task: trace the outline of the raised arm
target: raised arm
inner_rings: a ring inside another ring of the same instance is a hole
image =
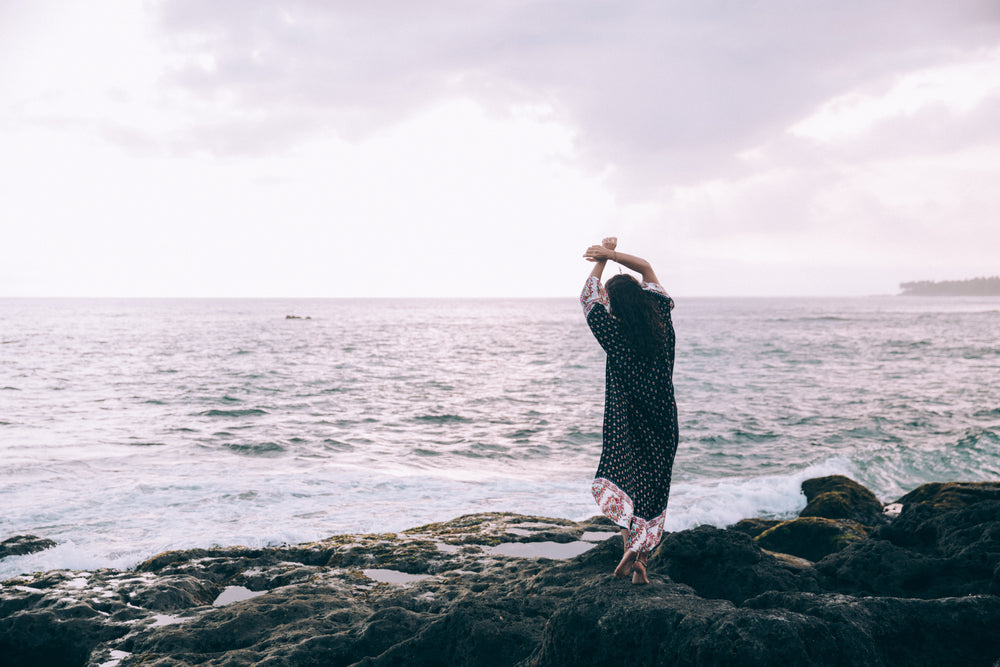
[[[589,277],[596,277],[600,281],[605,267],[608,260],[602,259],[597,260],[588,260],[594,262],[594,266],[591,272]]]
[[[644,282],[655,283],[659,282],[649,262],[640,257],[616,251],[614,245],[610,248],[605,245],[595,245],[588,248],[584,255],[585,258],[600,265],[600,272],[595,265],[594,272],[599,278],[607,260],[615,261],[629,269],[640,273]]]
[[[607,259],[592,258],[585,253],[584,257],[595,264],[591,272],[590,277],[596,277],[600,281],[604,269],[606,265]],[[602,246],[593,246],[596,247],[602,247],[610,251],[614,252],[617,242],[617,238],[613,237],[608,237],[603,239]]]

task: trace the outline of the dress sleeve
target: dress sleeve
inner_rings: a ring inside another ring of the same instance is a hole
[[[604,350],[610,355],[622,353],[623,345],[623,338],[617,322],[610,314],[610,307],[605,291],[596,277],[590,277],[585,285],[580,297],[587,323],[593,334]]]
[[[593,308],[599,304],[603,306],[606,311],[610,310],[607,297],[603,287],[597,277],[593,276],[588,278],[580,295],[580,302],[584,311],[585,317],[588,317]]]
[[[673,300],[662,285],[655,283],[642,281],[641,285],[642,289],[665,298],[668,303],[671,310],[673,309],[675,305]]]

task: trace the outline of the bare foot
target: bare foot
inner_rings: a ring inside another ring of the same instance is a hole
[[[633,564],[632,581],[632,585],[645,585],[650,583],[647,574],[647,570],[646,566],[648,557],[647,553],[642,553],[635,559]]]
[[[614,572],[614,576],[620,578],[626,577],[633,573],[633,569],[636,562],[636,552],[626,550],[626,551],[620,562]]]

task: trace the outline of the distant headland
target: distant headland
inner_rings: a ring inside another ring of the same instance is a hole
[[[979,277],[965,280],[945,281],[917,281],[900,283],[903,296],[1000,296],[1000,277],[994,276],[992,277]]]

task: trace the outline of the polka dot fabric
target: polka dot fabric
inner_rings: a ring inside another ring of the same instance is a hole
[[[597,278],[591,276],[584,288],[581,299],[588,325],[607,355],[602,454],[592,489],[595,499],[604,514],[629,531],[629,550],[648,553],[660,542],[670,488],[671,471],[678,442],[677,413],[672,381],[675,337],[670,314],[674,302],[660,285],[653,283],[641,284],[666,324],[667,340],[661,352],[652,358],[644,358],[632,350],[618,320],[610,314],[606,295]]]

